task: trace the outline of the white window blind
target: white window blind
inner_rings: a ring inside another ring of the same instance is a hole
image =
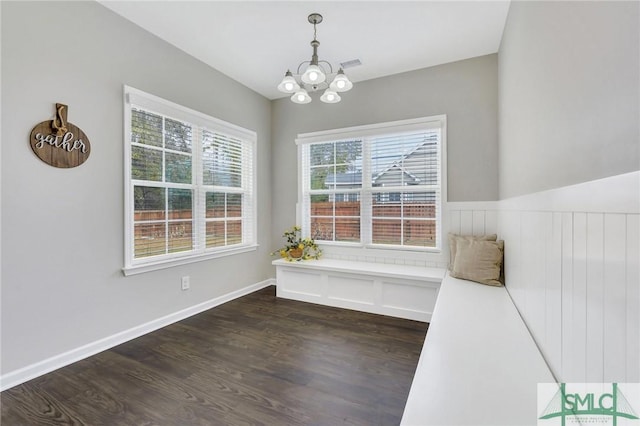
[[[126,219],[125,240],[125,273],[173,265],[236,252],[255,247],[255,190],[254,179],[255,133],[129,87],[125,87],[125,215]]]
[[[439,116],[428,118],[301,135],[296,139],[300,147],[301,189],[301,214],[304,233],[322,242],[410,249],[441,249],[442,164],[446,117]]]

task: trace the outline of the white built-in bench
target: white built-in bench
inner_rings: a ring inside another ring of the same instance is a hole
[[[447,274],[442,284],[407,401],[401,424],[407,426],[450,425],[535,425],[537,421],[537,384],[555,382],[553,376],[513,303],[505,287],[492,287],[454,278]]]
[[[413,266],[330,259],[291,262],[279,258],[271,263],[276,266],[277,296],[290,299],[392,316],[421,321],[430,322],[441,282],[445,274],[445,269]]]

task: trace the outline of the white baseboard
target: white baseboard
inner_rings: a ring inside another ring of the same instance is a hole
[[[271,278],[187,308],[93,342],[0,376],[0,392],[50,372],[86,358],[141,336],[172,324],[222,304],[276,283],[275,279]]]

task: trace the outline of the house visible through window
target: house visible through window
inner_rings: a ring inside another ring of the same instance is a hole
[[[255,246],[255,203],[253,166],[256,137],[254,133],[132,88],[125,87],[125,149],[127,164],[125,168],[126,211],[125,272],[151,265],[170,265],[242,251]]]
[[[378,246],[389,248],[441,249],[441,195],[443,186],[442,157],[446,126],[446,116],[389,123],[301,135],[296,139],[300,150],[302,183],[301,200],[304,233],[322,242]]]

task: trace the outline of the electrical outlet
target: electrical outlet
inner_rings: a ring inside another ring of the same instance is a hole
[[[189,290],[190,288],[190,280],[189,276],[183,276],[181,279],[181,288],[184,292],[184,290]]]

